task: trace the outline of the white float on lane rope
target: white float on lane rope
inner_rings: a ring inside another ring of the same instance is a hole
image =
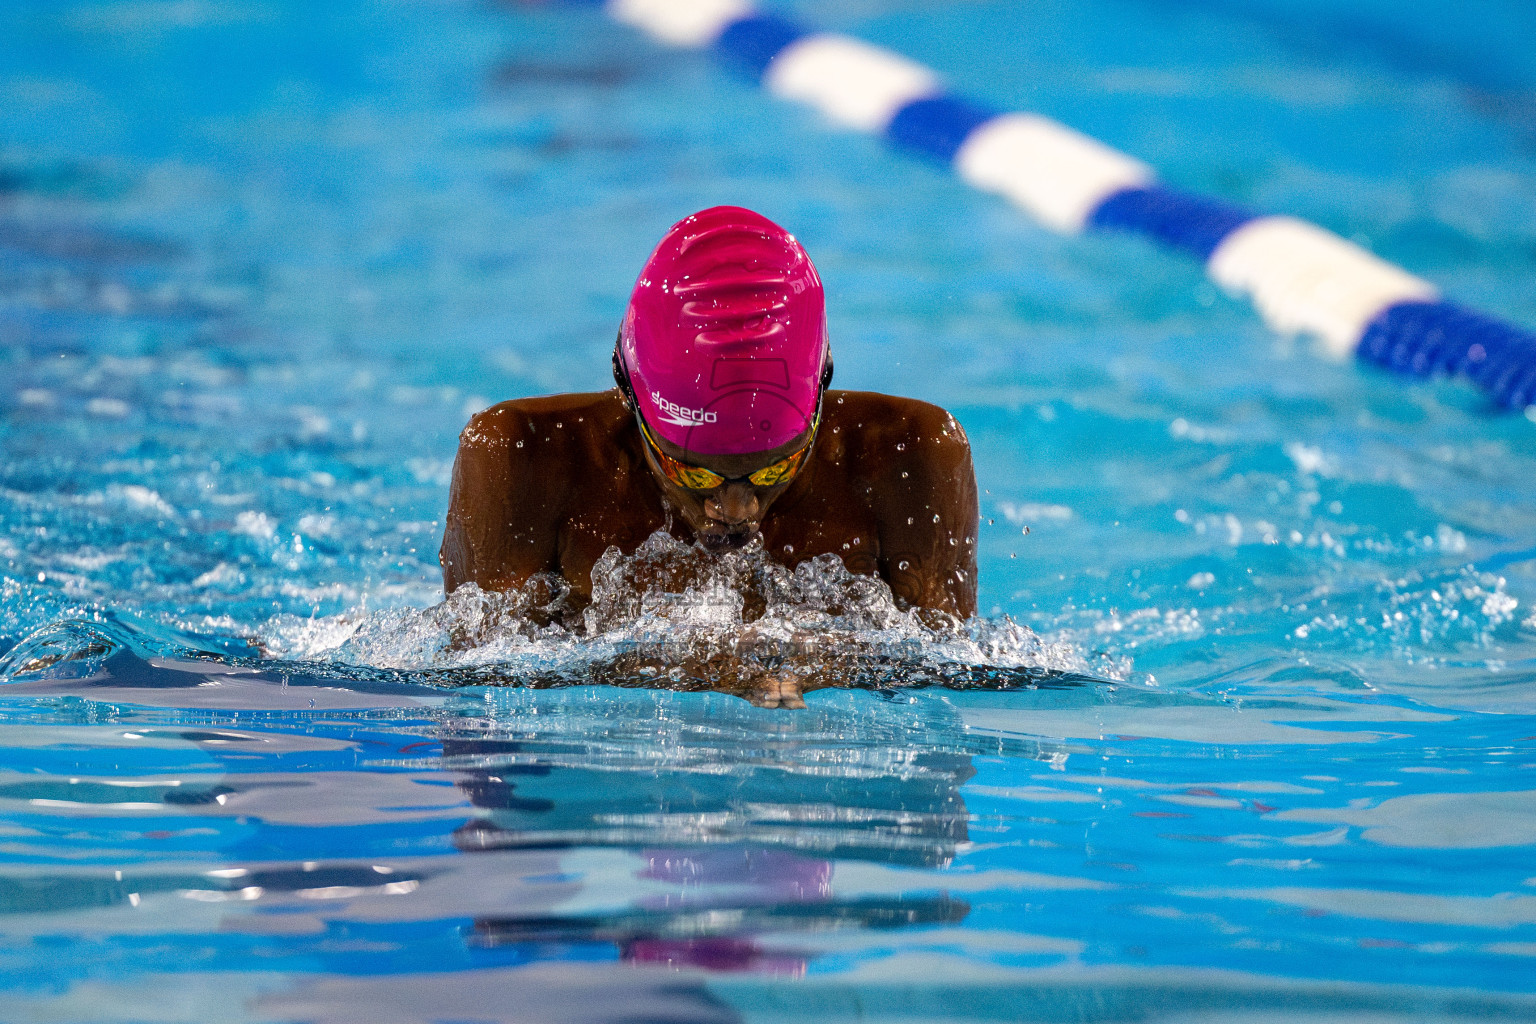
[[[609,0],[606,6],[607,13],[616,20],[643,30],[655,38],[673,45],[697,48],[711,45],[729,24],[753,13],[753,7],[745,0]]]
[[[1046,117],[1030,114],[1013,113],[999,116],[975,128],[957,152],[954,162],[959,177],[974,186],[1002,194],[1054,230],[1065,233],[1081,232],[1089,216],[1105,198],[1122,189],[1146,185],[1155,178],[1151,167]]]
[[[832,118],[851,127],[875,134],[884,130],[899,109],[914,100],[936,94],[941,88],[937,74],[924,66],[892,52],[849,37],[831,34],[810,35],[789,45],[771,61],[764,76],[764,84],[773,94],[813,105]]]
[[[1353,355],[1369,322],[1388,307],[1402,301],[1435,301],[1439,293],[1433,285],[1320,227],[1289,216],[1260,217],[1236,229],[1219,244],[1206,265],[1210,278],[1230,292],[1249,295],[1268,325],[1285,334],[1309,333],[1322,339],[1329,353],[1340,359]]]

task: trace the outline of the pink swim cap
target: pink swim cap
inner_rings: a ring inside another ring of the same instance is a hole
[[[780,447],[807,429],[815,416],[828,352],[822,284],[811,260],[793,236],[763,216],[741,207],[717,206],[685,218],[668,230],[641,271],[620,333],[621,356],[641,415],[653,433],[691,452],[704,455],[757,453]]]

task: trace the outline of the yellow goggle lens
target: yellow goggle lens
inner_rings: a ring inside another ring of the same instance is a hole
[[[660,449],[643,420],[639,423],[643,436],[664,474],[673,483],[688,490],[712,490],[727,482],[727,478],[706,468],[690,465],[673,458]],[[755,486],[768,487],[787,481],[795,475],[810,449],[819,420],[819,415],[812,428],[812,435],[804,447],[776,463],[748,475],[746,479]]]
[[[684,464],[663,455],[663,469],[674,482],[688,489],[707,490],[717,488],[725,482],[725,478],[709,470]]]
[[[808,450],[809,445],[794,453],[782,460],[749,475],[748,479],[753,485],[766,487],[775,485],[783,479],[794,475]]]

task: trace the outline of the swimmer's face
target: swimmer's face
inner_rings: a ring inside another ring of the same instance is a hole
[[[713,550],[740,548],[759,534],[762,521],[773,502],[797,480],[808,474],[810,458],[791,479],[766,487],[752,484],[747,477],[786,458],[805,447],[813,433],[808,429],[783,446],[761,453],[742,455],[698,455],[658,437],[652,439],[666,455],[683,462],[710,470],[726,478],[726,482],[710,490],[694,490],[674,484],[663,472],[649,446],[642,444],[651,473],[669,501],[692,527],[701,543]]]

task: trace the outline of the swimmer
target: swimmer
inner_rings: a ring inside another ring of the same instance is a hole
[[[962,619],[975,614],[978,496],[968,439],[949,412],[925,402],[875,393],[829,389],[833,371],[820,277],[800,243],[776,223],[744,208],[721,206],[686,217],[666,233],[639,274],[613,355],[615,389],[506,401],[475,415],[461,434],[440,556],[447,593],[469,582],[490,591],[516,588],[541,572],[563,577],[577,606],[590,602],[592,567],[611,545],[628,555],[658,529],[716,552],[761,542],[768,556],[788,567],[829,552],[852,572],[880,577],[903,605]],[[803,707],[804,680],[774,677],[753,680],[751,697],[766,706]]]

